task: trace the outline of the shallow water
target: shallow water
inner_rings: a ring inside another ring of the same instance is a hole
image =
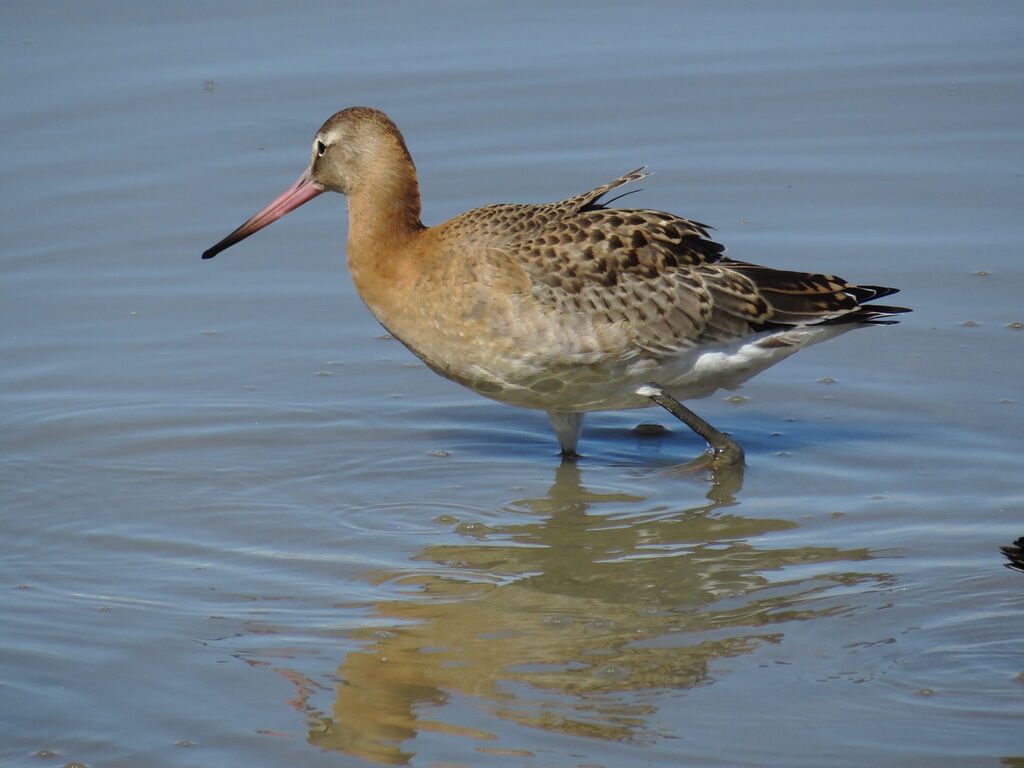
[[[0,762],[13,765],[590,766],[1024,766],[1024,577],[1000,567],[998,546],[1024,534],[1022,470],[1024,114],[1022,20],[1016,3],[930,4],[623,4],[305,4],[292,10],[241,3],[167,6],[52,3],[2,11],[4,182],[0,366],[0,575]],[[326,195],[209,263],[198,255],[270,199],[302,170],[313,131],[336,109],[361,102],[386,109],[404,131],[419,168],[428,224],[484,202],[558,200],[647,163],[655,172],[628,201],[708,221],[737,258],[903,288],[898,301],[916,310],[899,325],[853,332],[764,372],[730,402],[725,392],[692,405],[747,448],[745,473],[687,470],[701,444],[656,410],[590,415],[578,464],[560,466],[545,416],[489,403],[432,374],[382,331],[356,297],[344,271],[344,201]],[[664,439],[634,436],[641,420],[673,428]]]

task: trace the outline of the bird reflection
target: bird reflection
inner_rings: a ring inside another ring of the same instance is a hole
[[[757,548],[758,537],[797,527],[793,521],[737,515],[742,469],[716,470],[702,503],[679,509],[652,508],[643,497],[586,490],[576,464],[562,463],[546,496],[510,501],[501,519],[514,521],[500,526],[464,526],[465,542],[427,546],[415,558],[424,567],[368,576],[402,585],[412,596],[374,604],[376,625],[351,633],[363,646],[343,659],[330,713],[306,708],[311,744],[387,765],[406,765],[415,754],[411,745],[419,733],[438,732],[474,740],[480,748],[497,738],[475,719],[475,727],[458,724],[454,702],[470,699],[491,716],[547,731],[629,743],[659,738],[655,698],[636,695],[645,691],[696,688],[714,680],[714,663],[781,640],[784,622],[829,616],[849,609],[834,599],[816,599],[837,586],[882,578],[876,573],[858,573],[840,564],[868,560],[868,550],[824,547]],[[800,564],[799,576],[787,577],[786,567]],[[693,481],[681,482],[681,493],[692,491]]]

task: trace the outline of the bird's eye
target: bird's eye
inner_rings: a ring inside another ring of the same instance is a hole
[[[325,154],[327,147],[323,141],[317,140],[316,147],[317,155],[321,157]]]

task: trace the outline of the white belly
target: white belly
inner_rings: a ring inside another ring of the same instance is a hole
[[[507,404],[549,411],[579,412],[650,407],[650,399],[635,393],[639,386],[655,382],[679,400],[705,397],[720,389],[735,389],[752,377],[805,347],[836,336],[858,326],[854,325],[818,325],[767,332],[725,345],[697,348],[672,356],[638,356],[624,360],[604,360],[586,364],[552,365],[527,354],[514,361],[504,361],[500,371],[491,366],[479,366],[463,375],[452,375],[452,371],[439,371],[485,396]]]

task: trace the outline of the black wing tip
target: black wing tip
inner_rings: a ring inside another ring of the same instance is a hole
[[[846,292],[852,295],[859,303],[863,303],[899,293],[900,289],[891,287],[870,285],[851,285],[846,288]]]
[[[884,316],[900,314],[912,312],[913,310],[905,307],[884,305],[872,305],[874,304],[863,307],[863,309],[868,312],[876,314],[881,317]]]
[[[911,308],[889,305],[867,304],[875,300],[898,293],[901,289],[883,286],[855,285],[846,289],[846,293],[852,295],[861,306],[854,312],[839,321],[846,321],[861,322],[873,325],[891,325],[896,324],[900,321],[891,317],[895,315],[912,312]]]
[[[863,305],[839,315],[811,324],[816,325],[847,325],[851,324],[872,325],[892,325],[901,322],[891,316],[913,311],[912,309],[894,306],[874,305]]]
[[[898,324],[900,320],[892,317],[892,315],[902,313],[911,312],[912,310],[900,307],[870,307],[865,309],[865,314],[856,319],[859,321],[869,325],[893,325]]]

